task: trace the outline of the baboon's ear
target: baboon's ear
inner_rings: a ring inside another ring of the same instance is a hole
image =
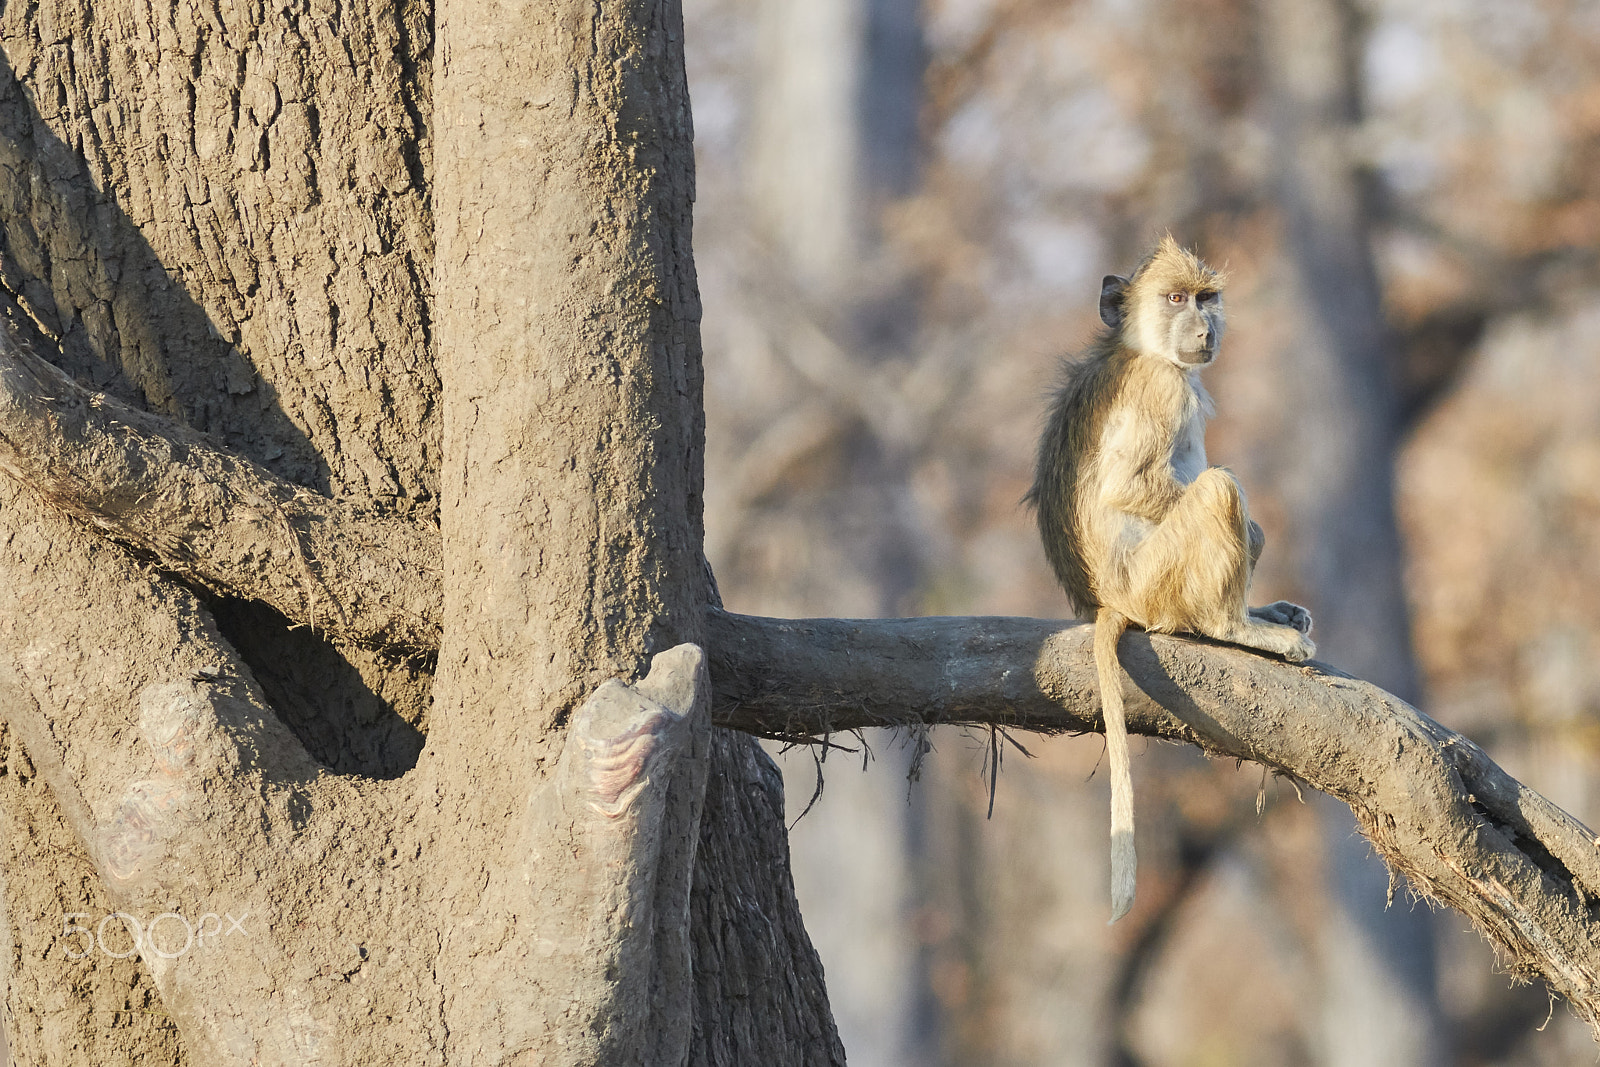
[[[1130,280],[1122,276],[1108,275],[1103,278],[1099,304],[1100,318],[1105,325],[1113,329],[1120,329],[1123,317],[1123,297]]]

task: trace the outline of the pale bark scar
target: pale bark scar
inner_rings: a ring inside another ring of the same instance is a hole
[[[608,738],[579,735],[578,740],[586,760],[587,789],[593,794],[587,806],[611,820],[620,817],[649,782],[646,766],[660,738],[680,718],[664,708],[646,709],[645,718],[627,730]]]

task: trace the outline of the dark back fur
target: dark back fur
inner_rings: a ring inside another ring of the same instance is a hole
[[[1100,606],[1090,574],[1075,547],[1081,540],[1074,532],[1080,476],[1085,465],[1092,460],[1108,412],[1133,354],[1119,344],[1117,331],[1106,329],[1081,359],[1062,363],[1062,382],[1049,405],[1045,429],[1041,437],[1034,484],[1023,499],[1036,508],[1038,524],[1048,560],[1078,614],[1087,618]]]

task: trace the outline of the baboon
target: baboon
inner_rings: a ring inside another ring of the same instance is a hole
[[[1111,769],[1111,863],[1113,923],[1131,908],[1135,887],[1132,788],[1117,643],[1128,625],[1163,633],[1190,632],[1302,661],[1315,653],[1307,610],[1285,601],[1249,610],[1245,600],[1265,535],[1249,517],[1243,491],[1228,469],[1207,466],[1203,430],[1215,407],[1199,379],[1199,369],[1215,360],[1223,330],[1223,275],[1177,244],[1169,233],[1129,277],[1106,276],[1098,305],[1105,330],[1080,360],[1069,363],[1051,404],[1039,449],[1035,481],[1026,499],[1035,506],[1046,555],[1078,614],[1095,618],[1094,647]]]

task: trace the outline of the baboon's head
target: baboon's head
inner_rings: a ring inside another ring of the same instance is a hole
[[[1111,275],[1103,279],[1100,306],[1101,320],[1118,333],[1122,343],[1136,352],[1169,360],[1182,367],[1197,367],[1210,363],[1217,354],[1225,324],[1221,296],[1227,278],[1181,246],[1168,234],[1130,277]]]

